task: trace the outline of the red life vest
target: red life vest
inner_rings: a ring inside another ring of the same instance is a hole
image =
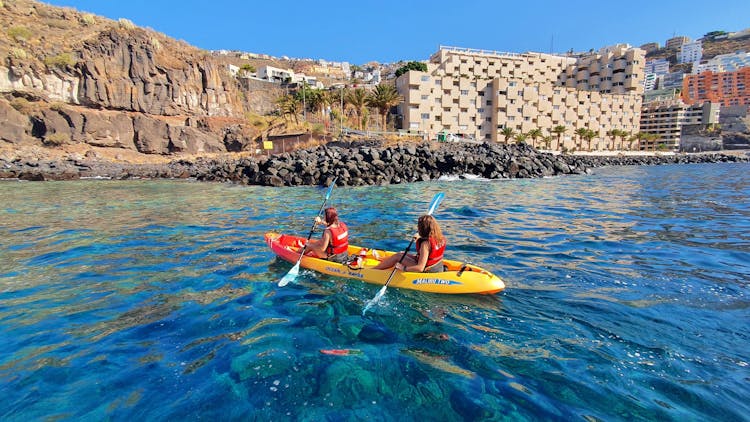
[[[438,242],[437,240],[430,236],[429,240],[430,248],[429,253],[425,267],[426,269],[440,262],[443,258],[445,249],[447,245],[447,241]],[[419,260],[419,252],[421,249],[421,243],[425,240],[419,238],[417,248],[417,260]]]
[[[348,249],[348,231],[347,227],[343,222],[339,221],[335,227],[330,226],[326,229],[330,231],[331,238],[328,246],[325,251],[330,255],[335,255],[346,252]]]

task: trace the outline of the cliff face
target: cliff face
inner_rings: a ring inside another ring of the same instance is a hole
[[[7,29],[0,37],[0,91],[7,102],[0,103],[0,114],[14,117],[1,124],[0,140],[16,143],[39,141],[48,145],[64,142],[84,142],[137,150],[144,153],[167,154],[177,152],[200,153],[253,148],[258,131],[246,126],[243,117],[246,110],[247,96],[225,66],[221,65],[204,52],[149,30],[138,28],[127,21],[116,22],[63,8],[58,8],[29,0],[12,0],[0,3],[1,22]],[[212,118],[219,118],[225,125],[207,124]]]

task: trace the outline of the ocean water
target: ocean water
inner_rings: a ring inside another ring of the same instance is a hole
[[[325,194],[325,188],[275,188],[177,181],[0,182],[0,420],[303,420],[308,421],[473,420],[615,420],[750,421],[750,167],[747,163],[598,168],[593,174],[533,180],[448,180],[382,187],[335,187],[331,200],[349,226],[353,243],[393,250],[403,249],[435,192],[446,193],[436,214],[449,240],[448,256],[482,265],[506,280],[507,290],[493,296],[447,296],[389,288],[379,305],[362,317],[362,307],[381,287],[301,270],[297,282],[280,289],[276,283],[292,266],[275,258],[263,242],[263,234],[270,230],[306,235]],[[351,353],[341,356],[320,353],[329,349],[346,349]]]

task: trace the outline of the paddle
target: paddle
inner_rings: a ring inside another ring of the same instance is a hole
[[[363,316],[367,311],[367,310],[379,301],[384,295],[388,286],[392,279],[396,271],[396,264],[394,267],[387,280],[385,284],[378,292],[374,298],[367,302],[365,307],[363,310]],[[427,215],[431,215],[436,209],[444,197],[444,193],[440,192],[435,195],[431,201],[430,206],[428,210]],[[397,263],[401,263],[411,247],[416,237],[412,237],[410,242]]]
[[[332,191],[338,177],[334,177],[333,181],[330,184],[325,196],[324,200],[308,235],[307,240],[300,251],[300,255],[299,258],[295,264],[289,271],[278,283],[278,287],[283,287],[295,280],[299,272],[300,264],[308,243],[309,242],[317,224],[317,220],[321,215],[326,204],[331,195]]]

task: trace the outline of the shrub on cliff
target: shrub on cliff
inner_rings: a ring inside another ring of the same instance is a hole
[[[27,28],[23,26],[15,26],[8,29],[7,32],[8,36],[16,42],[23,41],[28,41],[33,35],[32,31]]]
[[[72,56],[68,53],[62,53],[52,57],[48,57],[44,59],[44,64],[48,67],[57,67],[62,68],[68,66],[72,66],[76,63]]]

